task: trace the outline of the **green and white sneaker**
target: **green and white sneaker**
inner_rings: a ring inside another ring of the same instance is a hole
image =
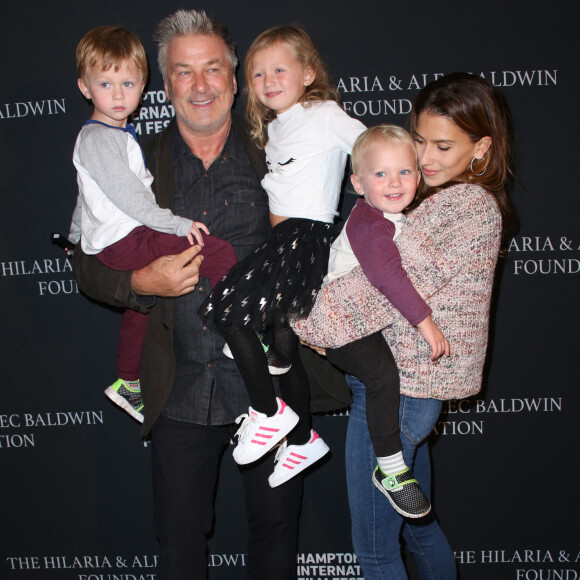
[[[395,510],[403,516],[410,518],[419,518],[425,516],[430,512],[431,508],[430,502],[421,489],[410,468],[394,474],[385,474],[377,464],[372,476],[372,482],[387,498]]]
[[[135,419],[141,423],[144,419],[143,411],[144,407],[139,381],[125,381],[120,378],[105,390],[105,395],[116,404],[123,409]]]

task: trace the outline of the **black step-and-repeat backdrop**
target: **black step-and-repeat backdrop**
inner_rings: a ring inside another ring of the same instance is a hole
[[[384,122],[404,124],[416,91],[437,76],[460,69],[483,75],[503,90],[512,109],[517,147],[517,181],[513,194],[522,225],[511,243],[497,282],[486,384],[479,397],[446,405],[434,437],[435,508],[453,546],[463,580],[577,580],[580,576],[578,404],[580,229],[578,97],[579,93],[577,11],[572,2],[473,3],[456,0],[401,2],[267,2],[223,0],[199,6],[229,25],[242,60],[253,37],[274,24],[300,22],[308,28],[330,66],[348,112],[369,125]],[[114,377],[119,313],[89,301],[77,289],[68,259],[48,241],[51,230],[66,232],[77,193],[71,156],[76,134],[91,110],[76,88],[75,45],[87,30],[102,24],[122,24],[136,31],[148,49],[153,74],[135,124],[142,140],[162,129],[173,114],[157,70],[152,34],[157,21],[184,4],[149,0],[50,1],[19,0],[6,9],[0,24],[2,79],[0,91],[0,301],[1,388],[0,409],[0,578],[10,580],[154,580],[157,548],[152,523],[149,449],[141,440],[138,425],[105,398],[102,391]],[[332,448],[332,457],[306,478],[296,578],[318,580],[363,579],[351,546],[345,486],[343,450],[348,413],[316,418],[316,425]],[[244,579],[246,531],[240,480],[230,453],[223,460],[209,570],[210,580]],[[342,211],[347,214],[355,198],[346,195]]]

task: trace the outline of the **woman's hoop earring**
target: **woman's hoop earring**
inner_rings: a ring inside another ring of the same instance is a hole
[[[485,167],[481,173],[475,173],[473,166],[475,160],[480,161],[482,158],[473,157],[470,164],[470,170],[473,175],[477,177],[481,176],[486,173],[487,167],[488,166]]]

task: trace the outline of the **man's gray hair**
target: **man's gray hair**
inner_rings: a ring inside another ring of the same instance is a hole
[[[167,49],[169,42],[178,37],[194,35],[219,36],[226,46],[233,72],[237,66],[238,60],[235,51],[235,45],[226,26],[206,15],[204,10],[179,10],[160,21],[153,38],[158,44],[158,65],[163,78],[166,79],[166,71]]]

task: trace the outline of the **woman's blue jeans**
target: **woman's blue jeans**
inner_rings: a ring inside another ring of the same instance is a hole
[[[346,467],[349,504],[351,514],[353,546],[366,580],[407,580],[407,575],[401,556],[401,534],[414,559],[422,580],[456,580],[456,566],[453,553],[432,512],[427,516],[417,519],[402,518],[391,506],[389,502],[372,483],[371,478],[376,462],[367,427],[365,404],[365,387],[357,378],[347,375],[347,381],[353,393],[353,401],[348,424],[346,446]],[[400,395],[400,428],[405,462],[412,468],[415,476],[426,495],[430,498],[431,478],[430,455],[427,438],[436,422],[441,409],[441,401],[433,399],[416,399]]]

